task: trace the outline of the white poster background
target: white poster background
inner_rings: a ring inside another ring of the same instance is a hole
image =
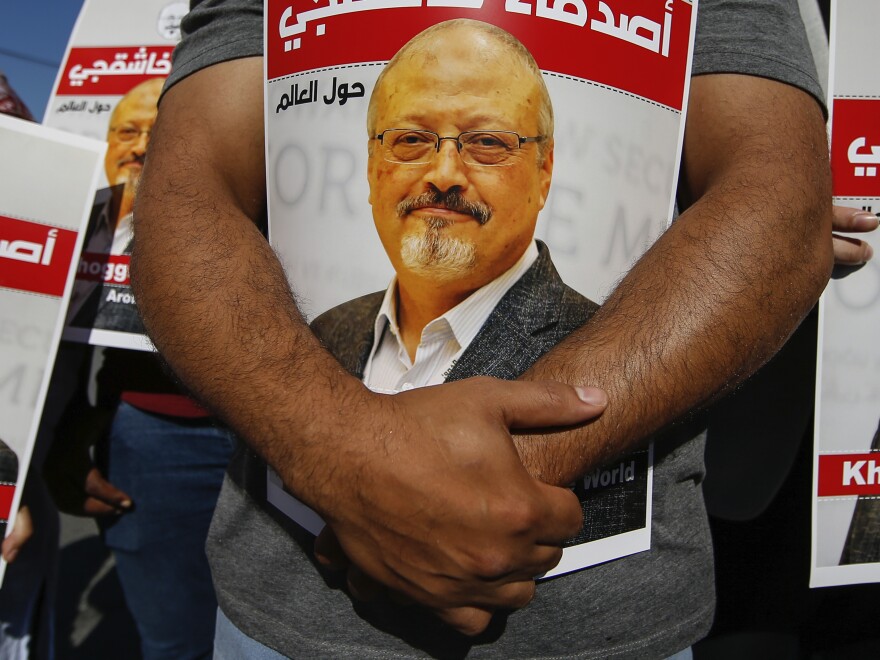
[[[303,72],[268,81],[266,91],[267,156],[270,239],[295,289],[299,306],[308,320],[350,299],[387,288],[394,274],[376,232],[368,200],[366,115],[369,97],[385,62],[367,62]],[[535,237],[547,242],[555,265],[565,283],[597,302],[602,302],[622,276],[667,227],[672,217],[685,115],[666,106],[595,82],[543,71],[555,114],[553,179],[548,200],[539,218]],[[652,467],[648,468],[645,525],[637,530],[566,548],[561,562],[547,577],[556,575],[649,549],[652,499]],[[319,516],[288,493],[271,469],[267,476],[267,499],[313,534],[324,526]],[[363,86],[364,94],[348,96],[341,104],[334,91],[344,84],[351,91]],[[291,101],[302,93],[314,97],[312,102],[295,104]]]
[[[72,32],[63,61],[68,62],[72,48],[87,47],[112,47],[147,45],[164,45],[173,46],[180,40],[179,21],[188,12],[188,3],[177,0],[85,0]],[[106,140],[109,116],[122,94],[94,96],[86,85],[82,97],[59,96],[58,91],[65,71],[63,65],[59,70],[43,119],[43,124],[66,131],[100,140]],[[86,101],[86,111],[63,110],[66,104]],[[99,112],[89,112],[97,103],[110,108]],[[109,186],[106,176],[102,173],[99,188]]]
[[[74,255],[78,254],[95,189],[98,184],[106,144],[23,121],[0,114],[0,216],[45,224],[78,232]],[[60,297],[32,293],[0,287],[0,414],[2,439],[16,454],[19,462],[18,477],[7,532],[11,531],[20,503],[22,487],[30,460],[62,327],[76,264],[74,257],[70,263],[64,294]],[[5,563],[0,559],[0,582],[5,570]],[[7,260],[0,260],[0,269],[9,267]]]
[[[811,575],[810,587],[818,587],[880,581],[880,563],[839,565],[857,500],[854,496],[818,497],[819,456],[868,451],[880,419],[880,345],[877,340],[880,327],[880,264],[872,261],[843,279],[832,280],[823,295],[820,308],[819,360],[814,447],[814,484]],[[838,0],[832,3],[830,76],[830,98],[880,99],[880,72],[873,57],[867,56],[864,46],[875,38],[876,27],[880,24],[880,5],[872,0]],[[836,204],[880,212],[880,197],[835,197]],[[876,254],[880,254],[880,236],[868,234],[859,237],[871,244]]]

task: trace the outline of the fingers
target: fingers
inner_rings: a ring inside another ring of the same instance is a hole
[[[318,562],[323,566],[331,570],[340,570],[349,566],[350,562],[332,529],[327,525],[324,527],[316,538],[314,548],[314,554]]]
[[[836,265],[847,266],[856,266],[864,264],[872,258],[873,254],[873,248],[866,242],[855,238],[832,235],[834,259]]]
[[[435,615],[442,621],[459,632],[469,636],[474,636],[484,631],[491,621],[492,613],[490,610],[472,607],[459,607],[434,610]]]
[[[351,565],[347,572],[347,583],[350,594],[357,600],[366,601],[370,601],[374,600],[386,592],[385,587],[362,571],[356,565]]]
[[[833,230],[838,232],[861,233],[874,231],[878,226],[878,217],[872,213],[852,208],[840,206],[834,206],[832,224]],[[835,263],[842,266],[857,266],[865,263],[873,257],[873,249],[867,242],[851,237],[839,236],[835,234],[833,238],[833,247]]]
[[[585,422],[599,416],[607,405],[607,395],[602,389],[583,386],[575,387],[550,381],[518,381],[518,382],[497,383],[506,388],[504,395],[499,398],[504,423],[510,428],[530,428],[566,426]]]
[[[840,206],[833,206],[833,212],[832,227],[834,231],[849,232],[867,232],[874,231],[878,226],[878,217],[872,213],[858,209]]]
[[[132,507],[131,498],[125,493],[118,489],[105,479],[98,469],[93,467],[88,471],[84,489],[86,496],[83,506],[84,513],[93,516],[100,516],[124,513]]]
[[[2,557],[8,564],[14,561],[22,547],[33,534],[33,528],[32,519],[27,505],[20,508],[16,519],[12,531],[2,543]]]
[[[539,542],[557,546],[576,535],[580,531],[584,524],[582,508],[576,495],[568,488],[552,486],[538,482],[538,488],[547,503],[552,514],[544,517],[540,530]],[[554,565],[544,568],[543,572],[554,567],[558,561],[558,557]],[[561,557],[561,549],[556,548],[559,552]]]

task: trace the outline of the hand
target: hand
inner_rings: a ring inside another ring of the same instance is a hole
[[[22,506],[16,516],[15,523],[11,532],[2,542],[2,558],[8,563],[12,563],[16,558],[21,548],[33,534],[33,528],[32,519],[28,506]]]
[[[348,594],[357,600],[369,602],[381,596],[388,596],[401,605],[413,605],[412,601],[391,592],[350,562],[341,547],[335,534],[329,526],[325,526],[316,538],[314,550],[316,559],[321,565],[330,570],[346,570]],[[433,609],[433,614],[452,628],[463,634],[471,636],[477,635],[488,626],[493,613],[491,609],[471,607]]]
[[[563,426],[584,422],[600,414],[604,406],[593,402],[597,393],[588,387],[581,390],[550,382],[508,383],[486,377],[411,391],[382,399],[390,408],[381,455],[370,451],[371,464],[358,471],[358,497],[348,501],[340,516],[324,515],[338,538],[338,545],[328,529],[316,541],[316,556],[327,567],[342,568],[351,557],[348,580],[352,596],[367,599],[379,594],[375,579],[397,595],[429,607],[442,619],[465,634],[477,634],[487,626],[493,609],[515,609],[526,605],[534,593],[534,577],[556,565],[561,555],[560,544],[581,528],[581,509],[571,491],[544,485],[527,475],[511,442],[508,428]]]
[[[832,233],[835,265],[840,266],[859,266],[871,259],[873,255],[873,248],[865,241]],[[872,213],[852,208],[834,205],[832,227],[835,232],[872,232],[878,227],[878,217]]]
[[[91,455],[92,449],[98,441],[107,435],[113,416],[113,411],[101,408],[82,408],[78,406],[76,412],[64,416],[59,424],[59,430],[44,462],[43,473],[47,486],[58,509],[66,513],[81,516],[99,516],[118,515],[132,508],[131,498],[106,480],[94,463]]]

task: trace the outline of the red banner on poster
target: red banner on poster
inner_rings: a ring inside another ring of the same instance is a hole
[[[129,286],[130,282],[129,271],[130,255],[112,255],[105,253],[83,252],[80,259],[77,269],[76,279],[95,282],[104,282],[110,284]]]
[[[10,218],[0,215],[0,287],[53,296],[62,296],[76,242],[77,232],[44,224]]]
[[[314,3],[300,1],[269,4],[267,19],[268,80],[272,80],[295,73],[351,63],[390,60],[411,36],[438,22],[467,15],[468,8],[474,10],[474,18],[492,23],[514,35],[527,47],[543,70],[612,87],[681,111],[693,5],[683,0],[668,0],[664,3],[646,3],[639,0],[615,0],[611,4],[598,0],[557,0],[551,8],[546,0],[431,0],[318,0]]]
[[[880,99],[833,99],[831,164],[833,173],[833,194],[837,196],[858,197],[880,197]]]
[[[880,495],[880,451],[839,454],[824,454],[819,456],[818,497]]]
[[[0,521],[4,521],[9,519],[11,511],[11,506],[15,491],[15,484],[0,484]]]
[[[61,95],[94,96],[106,96],[123,95],[137,85],[150,79],[167,77],[171,69],[171,54],[174,46],[122,46],[118,47],[86,48],[71,48],[56,94]]]

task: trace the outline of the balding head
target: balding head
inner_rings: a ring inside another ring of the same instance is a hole
[[[393,85],[386,85],[387,80],[394,77],[393,72],[400,65],[440,67],[450,65],[449,76],[466,77],[471,68],[478,69],[485,64],[505,62],[510,74],[534,82],[539,101],[534,109],[538,134],[547,137],[538,147],[539,156],[543,158],[552,142],[554,123],[552,103],[540,70],[534,58],[525,46],[510,33],[494,25],[476,20],[460,18],[439,23],[419,33],[403,46],[387,64],[378,78],[370,98],[367,115],[367,130],[371,137],[384,128],[376,125],[377,107],[385,98],[394,94]],[[468,67],[461,67],[459,62],[444,61],[462,48],[466,54]]]

